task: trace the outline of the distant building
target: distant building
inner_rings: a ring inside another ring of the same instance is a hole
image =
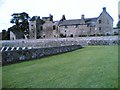
[[[48,17],[42,17],[42,18],[41,20],[39,16],[33,16],[30,21],[29,26],[29,35],[30,39],[34,39],[45,38],[51,38],[58,37],[58,33],[59,34],[57,29],[55,28],[57,28],[56,25],[57,23],[52,21],[52,19],[51,15]]]
[[[37,39],[41,38],[42,34],[41,31],[43,30],[43,26],[42,26],[44,22],[45,21],[41,20],[39,16],[33,16],[30,21],[29,26],[29,38],[32,39]]]
[[[15,34],[11,31],[10,32],[10,40],[16,40],[16,38]]]
[[[81,19],[76,19],[66,20],[64,15],[61,20],[57,21],[53,21],[53,16],[51,15],[48,17],[42,17],[42,18],[41,20],[39,16],[33,16],[30,21],[29,24],[29,32],[30,30],[29,35],[30,39],[48,38],[52,38],[65,37],[76,37],[87,36],[104,35],[112,35],[113,33],[113,19],[106,10],[106,8],[104,7],[102,12],[98,17],[92,18],[85,18],[85,16],[83,15],[81,15]]]
[[[59,27],[59,29],[60,33],[67,37],[75,37],[82,36],[97,35],[108,35],[108,34],[112,35],[113,33],[113,19],[107,12],[105,7],[104,7],[102,12],[98,17],[92,18],[85,18],[84,14],[83,16],[82,14],[81,19],[63,20],[65,21],[60,22]]]

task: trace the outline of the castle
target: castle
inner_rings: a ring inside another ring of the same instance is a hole
[[[30,19],[29,24],[29,39],[34,39],[51,38],[68,37],[76,37],[93,36],[101,36],[112,35],[114,34],[113,27],[113,19],[106,10],[106,7],[103,7],[103,11],[101,13],[98,17],[90,18],[85,18],[85,15],[81,15],[81,19],[74,19],[66,20],[65,15],[63,15],[61,20],[57,21],[53,21],[53,17],[50,13],[49,17],[44,17],[40,18],[40,16],[34,16]],[[15,39],[15,37],[13,33],[11,31],[11,35],[10,37],[11,39]]]

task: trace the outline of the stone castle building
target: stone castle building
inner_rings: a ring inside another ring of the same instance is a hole
[[[103,9],[103,10],[99,16],[94,18],[85,18],[85,16],[83,15],[81,15],[81,19],[76,19],[66,20],[64,15],[63,18],[61,20],[57,21],[53,21],[53,16],[51,15],[48,17],[42,17],[42,19],[38,16],[33,16],[30,21],[29,24],[29,38],[32,39],[47,38],[51,38],[68,37],[75,37],[88,36],[105,35],[112,35],[113,33],[113,19],[106,10],[105,6]]]

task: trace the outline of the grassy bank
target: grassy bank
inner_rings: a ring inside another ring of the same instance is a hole
[[[118,47],[116,46],[90,46],[74,51],[58,55],[51,56],[44,58],[43,58],[36,60],[14,64],[6,66],[3,67],[3,88],[49,88],[113,88],[118,86]]]

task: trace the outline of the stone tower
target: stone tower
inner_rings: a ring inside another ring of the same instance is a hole
[[[41,38],[41,32],[43,29],[42,24],[43,26],[44,21],[39,18],[41,17],[37,16],[33,16],[30,21],[29,24],[29,35],[30,39],[37,39]]]

